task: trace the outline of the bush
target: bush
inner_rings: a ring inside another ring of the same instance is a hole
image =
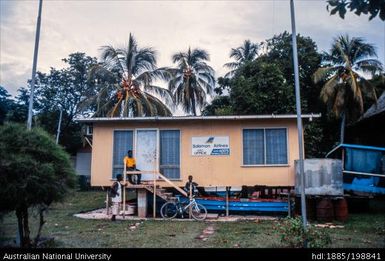
[[[52,137],[42,129],[36,128],[28,131],[24,125],[12,124],[7,124],[0,127],[0,212],[5,213],[15,211],[18,222],[18,229],[21,247],[28,247],[38,244],[42,227],[45,222],[44,217],[44,213],[53,202],[61,202],[65,197],[75,186],[75,172],[71,165],[70,158],[63,148],[57,145]],[[29,208],[35,208],[39,210],[40,220],[38,231],[34,243],[30,240],[29,215]]]
[[[277,225],[276,230],[280,235],[281,244],[282,243],[289,247],[297,248],[304,247],[306,242],[308,247],[314,248],[318,248],[325,247],[331,243],[331,238],[329,234],[325,231],[321,231],[310,225],[307,228],[306,232],[303,227],[301,217],[297,217],[295,218],[286,218],[281,222]]]

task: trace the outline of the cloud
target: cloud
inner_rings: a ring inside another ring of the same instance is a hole
[[[223,64],[229,61],[228,57],[230,49],[241,45],[245,39],[260,42],[284,31],[291,31],[289,2],[284,1],[115,1],[44,1],[43,6],[41,34],[38,63],[38,70],[46,72],[52,67],[60,68],[64,66],[61,59],[73,52],[80,51],[92,56],[100,56],[99,47],[105,45],[121,46],[126,43],[130,32],[134,34],[140,46],[153,46],[158,52],[158,66],[170,66],[172,53],[197,47],[205,49],[210,53],[210,63],[216,71],[217,76],[223,75],[226,71]],[[19,86],[25,86],[31,72],[38,2],[34,1],[0,1],[1,8],[0,43],[0,84],[6,87],[13,96]],[[344,21],[337,16],[330,16],[326,9],[324,1],[296,1],[296,12],[297,32],[305,36],[310,36],[317,44],[320,50],[327,50],[333,38],[342,33],[363,37],[376,45],[381,62],[385,62],[384,40],[385,30],[385,23],[376,18],[369,22],[367,16],[359,17],[349,13]]]

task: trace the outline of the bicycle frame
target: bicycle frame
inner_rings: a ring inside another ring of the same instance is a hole
[[[191,207],[191,208],[196,207],[197,203],[196,203],[195,199],[190,200],[190,202],[185,206],[181,205],[184,204],[178,200],[180,199],[178,199],[177,206],[179,214],[181,214],[183,218],[183,213]]]

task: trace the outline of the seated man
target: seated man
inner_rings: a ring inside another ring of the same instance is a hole
[[[126,170],[129,171],[138,171],[140,170],[136,169],[136,162],[135,158],[133,158],[132,150],[128,150],[127,154],[128,155],[124,157],[124,162],[126,165]],[[140,184],[141,180],[141,174],[131,174],[129,175],[128,176],[128,181],[132,184]]]
[[[191,187],[192,195],[197,195],[198,193],[197,187],[198,185],[197,183],[192,181],[194,176],[190,175],[188,177],[188,182],[186,182],[184,189],[189,195],[190,191],[190,185]]]

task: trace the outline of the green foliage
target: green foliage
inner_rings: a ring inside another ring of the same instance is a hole
[[[68,191],[75,186],[75,174],[68,155],[62,148],[55,144],[54,140],[42,129],[36,128],[29,131],[22,125],[14,124],[6,124],[0,127],[0,154],[2,155],[0,159],[0,196],[1,206],[0,211],[12,211],[21,205],[34,206],[41,204],[49,205],[53,202],[62,200]]]
[[[313,248],[318,248],[325,247],[331,244],[331,237],[326,231],[318,230],[314,227],[309,224],[306,231],[303,227],[302,221],[300,217],[295,218],[286,218],[281,221],[276,227],[276,231],[280,236],[281,243],[289,247],[295,248],[299,248],[304,247],[306,242],[308,247]]]
[[[247,63],[240,68],[232,80],[231,84],[230,95],[231,104],[235,114],[241,115],[244,114],[273,114],[295,113],[295,102],[294,89],[289,85],[287,83],[283,74],[277,65],[270,63],[260,62],[258,59],[252,62]]]
[[[0,172],[0,212],[6,212],[15,211],[18,220],[19,232],[21,246],[26,247],[31,246],[29,223],[29,208],[35,208],[39,210],[41,222],[35,241],[35,245],[37,244],[40,236],[41,229],[45,222],[43,214],[49,205],[54,202],[63,200],[65,196],[75,185],[75,173],[70,161],[69,156],[62,148],[55,144],[53,140],[46,132],[41,129],[37,128],[28,131],[25,126],[14,124],[6,124],[0,127]]]
[[[222,116],[228,115],[232,115],[233,113],[233,109],[230,103],[230,97],[228,96],[216,96],[212,101],[211,103],[206,106],[202,112],[202,115],[207,116],[211,116],[218,115],[216,116],[224,115]]]
[[[168,116],[173,115],[166,104],[172,106],[172,100],[168,90],[154,85],[155,80],[169,80],[171,76],[168,68],[157,68],[156,61],[156,51],[152,48],[140,48],[134,36],[130,33],[128,44],[123,48],[115,48],[109,45],[102,47],[101,62],[91,67],[89,74],[89,82],[96,82],[94,91],[89,93],[82,101],[80,105],[83,111],[93,112],[93,116],[98,117],[108,117],[161,116]],[[165,102],[157,98],[154,94],[160,96]],[[93,111],[89,110],[93,107]]]
[[[209,56],[208,52],[202,49],[193,49],[189,48],[186,52],[181,52],[174,54],[172,58],[173,62],[177,64],[176,68],[172,69],[172,77],[169,82],[168,88],[171,93],[175,103],[178,105],[182,105],[183,110],[187,113],[191,113],[195,116],[197,115],[196,111],[197,107],[202,109],[207,99],[207,95],[211,95],[214,89],[215,84],[214,71],[207,63],[209,60]]]
[[[11,100],[9,99],[10,95],[7,91],[6,89],[1,86],[0,87],[0,124],[3,124],[4,121],[8,112],[9,108],[11,104]]]
[[[307,113],[316,112],[320,110],[319,93],[322,86],[313,83],[312,74],[319,68],[321,61],[321,54],[318,52],[316,43],[309,37],[297,35],[297,44],[299,73],[301,98],[302,112]],[[264,45],[267,49],[267,53],[259,58],[261,60],[267,63],[273,63],[277,65],[281,71],[286,82],[294,89],[294,73],[292,55],[293,55],[292,46],[292,35],[286,31],[278,35],[276,35],[272,38],[265,41]]]
[[[317,119],[313,119],[313,122],[306,123],[304,126],[304,134],[305,154],[306,158],[317,157],[322,158],[320,157],[324,157],[327,152],[322,150],[323,148],[324,147],[320,145],[325,141],[325,138],[323,134],[323,128],[322,121]]]
[[[39,126],[52,135],[56,135],[59,118],[60,110],[63,110],[63,114],[59,142],[69,153],[74,154],[81,145],[82,138],[80,125],[74,121],[74,117],[82,115],[79,106],[79,102],[87,95],[94,90],[93,84],[88,82],[88,72],[91,66],[96,63],[96,59],[78,52],[70,54],[67,58],[62,59],[67,65],[65,68],[59,69],[52,68],[48,73],[37,72],[37,83],[35,87],[34,104],[34,126]],[[7,114],[7,121],[23,123],[26,121],[28,109],[29,97],[29,89],[21,87],[18,91],[18,95],[15,102],[12,103]],[[94,109],[90,107],[90,112]]]
[[[360,16],[362,13],[366,15],[370,14],[369,19],[370,21],[378,15],[381,20],[385,21],[385,0],[328,0],[327,11],[331,6],[330,15],[334,15],[338,12],[339,16],[344,19],[348,8],[350,12],[354,12],[356,15]]]
[[[352,122],[361,116],[364,111],[365,98],[371,102],[376,101],[376,94],[374,86],[364,77],[363,73],[375,75],[383,71],[382,65],[377,59],[373,59],[377,56],[373,45],[365,42],[363,38],[355,37],[350,38],[347,34],[334,39],[329,53],[324,53],[322,67],[317,70],[313,76],[314,82],[323,84],[320,96],[325,104],[327,104],[329,110],[333,112],[338,119],[344,114],[348,120]]]
[[[230,58],[234,58],[235,62],[230,62],[225,64],[224,66],[231,70],[227,74],[226,72],[225,78],[231,78],[235,73],[239,67],[247,62],[251,62],[252,61],[257,57],[259,48],[259,44],[253,43],[249,40],[245,40],[242,46],[236,48],[232,48],[230,54]]]

